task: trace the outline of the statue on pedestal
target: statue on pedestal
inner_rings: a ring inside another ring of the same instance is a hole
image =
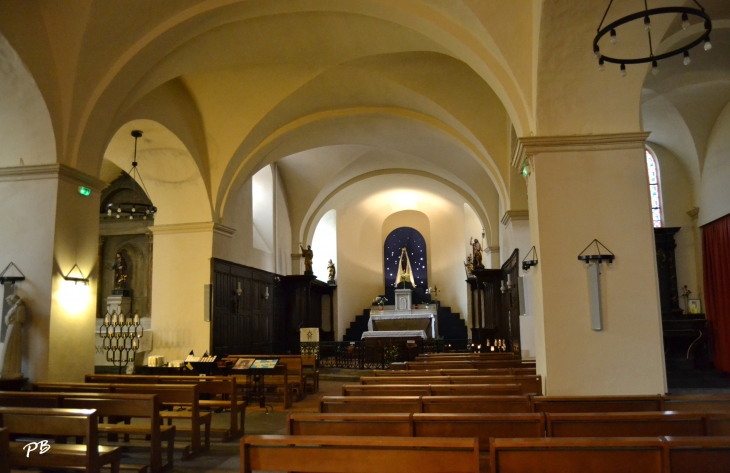
[[[483,268],[482,259],[482,248],[480,243],[478,239],[473,238],[469,240],[473,250],[473,266],[477,268]]]
[[[125,289],[126,284],[128,276],[127,273],[127,262],[119,251],[116,255],[114,264],[113,268],[114,272],[114,290],[121,290]]]
[[[300,248],[302,252],[302,255],[304,259],[305,269],[304,274],[313,274],[312,267],[313,252],[311,249],[311,245],[307,245],[307,249],[303,248],[300,241]]]
[[[328,272],[328,283],[334,283],[335,279],[335,275],[336,271],[335,266],[331,259],[330,259],[327,266]]]
[[[399,283],[400,284],[411,283],[412,286],[415,287],[415,281],[413,277],[411,267],[406,248],[402,248],[402,253],[400,257],[400,261],[398,267],[398,272],[396,276],[395,286],[397,287]]]
[[[20,379],[24,376],[21,370],[22,354],[22,325],[25,321],[26,317],[26,312],[24,302],[16,295],[11,295],[5,299],[10,306],[5,318],[7,329],[3,347],[0,353],[0,379]]]
[[[464,262],[467,278],[472,278],[474,277],[473,270],[474,267],[472,259],[472,255],[468,255],[467,254],[465,264]]]

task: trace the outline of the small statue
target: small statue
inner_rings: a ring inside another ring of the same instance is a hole
[[[22,325],[25,321],[26,317],[26,312],[24,302],[16,295],[11,295],[5,299],[10,306],[5,318],[7,329],[3,347],[0,351],[0,379],[21,379],[23,376],[21,363],[22,361]]]
[[[303,248],[300,241],[300,248],[302,251],[302,255],[304,259],[305,270],[305,274],[310,273],[308,274],[313,274],[312,267],[313,252],[311,249],[311,245],[307,245],[307,249]]]
[[[478,268],[483,267],[482,260],[482,250],[480,242],[475,238],[470,239],[470,244],[473,250],[473,266]]]
[[[328,282],[334,282],[335,280],[335,275],[336,271],[335,266],[331,259],[330,259],[327,266],[328,272]]]
[[[472,255],[467,255],[464,264],[467,277],[468,278],[474,277],[473,270],[473,264]]]
[[[114,290],[120,290],[125,289],[126,284],[128,276],[127,273],[127,265],[126,261],[120,252],[116,253],[115,261],[113,266],[114,274]]]

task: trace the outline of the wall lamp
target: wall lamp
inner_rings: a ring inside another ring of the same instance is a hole
[[[24,275],[15,264],[11,262],[6,267],[0,274],[0,284],[4,284],[8,282],[13,285],[18,282],[25,280],[25,276]],[[12,272],[16,272],[21,275],[14,275],[6,274],[9,270]]]
[[[578,259],[585,262],[588,268],[591,326],[592,330],[597,331],[602,331],[602,314],[600,280],[600,266],[604,261],[609,265],[615,260],[615,255],[598,240],[595,239],[579,254]],[[593,253],[587,253],[592,246],[596,246]]]
[[[532,267],[538,265],[538,260],[535,246],[533,246],[522,261],[522,267],[523,271],[527,272]]]
[[[65,280],[74,282],[74,284],[81,282],[85,284],[85,285],[89,285],[89,278],[85,277],[76,263],[74,265],[71,269],[67,274],[63,276]],[[80,276],[73,276],[71,275],[74,271],[74,268]]]
[[[268,300],[270,295],[269,292],[268,286],[264,288],[266,289],[265,290],[262,296],[264,300]]]

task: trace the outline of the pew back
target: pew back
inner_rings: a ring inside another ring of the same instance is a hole
[[[422,412],[422,404],[421,397],[417,396],[323,396],[320,400],[319,413],[418,413]]]
[[[422,398],[423,408],[423,413],[531,413],[531,408],[530,399],[526,396],[431,396]]]
[[[411,414],[403,413],[397,413],[377,414],[366,413],[362,414],[290,414],[287,419],[287,435],[332,435],[355,436],[388,436],[409,437],[413,436],[413,424]]]
[[[338,473],[369,473],[375,471],[382,473],[475,473],[479,471],[478,445],[476,439],[372,437],[299,436],[246,436],[241,443],[241,473],[249,473],[254,470]]]
[[[649,412],[662,410],[662,396],[657,395],[653,396],[590,396],[575,397],[561,396],[536,396],[532,397],[534,412],[569,413],[627,412]]]
[[[546,413],[547,431],[549,437],[634,437],[675,436],[703,436],[707,435],[705,419],[701,414],[689,413],[657,412],[633,412],[631,413],[573,413],[569,414],[553,413]]]
[[[669,469],[670,473],[727,473],[730,469],[730,437],[664,437],[665,448],[668,452]]]

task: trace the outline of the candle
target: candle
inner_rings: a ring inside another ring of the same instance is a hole
[[[115,325],[117,324],[117,315],[115,311],[112,314],[112,324]]]
[[[139,325],[139,318],[138,314],[135,314],[133,321],[134,321],[134,325]]]

